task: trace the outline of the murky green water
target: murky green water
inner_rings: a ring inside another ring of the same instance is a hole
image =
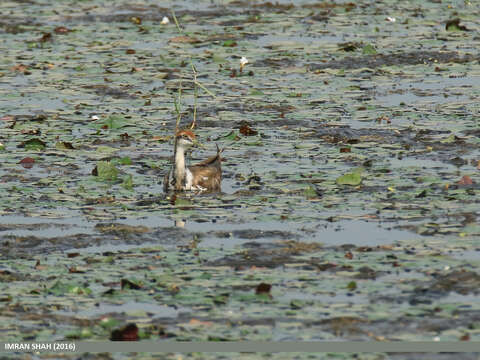
[[[478,338],[479,234],[479,110],[478,3],[465,1],[441,2],[282,2],[204,1],[164,2],[48,1],[1,2],[0,82],[0,223],[0,314],[4,340],[109,339],[114,330],[135,322],[141,339],[214,340],[457,340]],[[203,146],[192,154],[192,163],[215,153],[215,142],[224,149],[222,193],[197,196],[163,194],[161,180],[169,165],[176,114],[173,101],[182,82],[182,127],[192,122],[194,96],[190,60],[196,67],[200,83],[216,96],[199,89],[196,132]],[[119,171],[114,181],[91,175],[99,161],[111,161]],[[445,28],[447,20],[459,17],[467,30]],[[260,283],[272,284],[270,292],[256,295]],[[242,134],[241,127],[246,124],[258,133],[250,137]],[[377,354],[363,358],[385,359],[406,357]],[[176,13],[183,33],[174,26],[171,9]],[[240,72],[240,57],[250,61]],[[216,358],[199,353],[192,358]],[[165,15],[171,23],[160,24]]]

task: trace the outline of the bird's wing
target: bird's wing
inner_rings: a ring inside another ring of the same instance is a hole
[[[192,185],[195,186],[199,185],[201,187],[211,190],[215,190],[220,189],[222,176],[221,171],[220,162],[214,162],[213,164],[207,165],[196,165],[189,168],[193,176],[193,181]]]
[[[202,161],[192,166],[205,166],[212,165],[217,161],[220,163],[222,159],[221,159],[220,155],[222,151],[223,152],[224,149],[220,150],[217,144],[216,143],[217,150],[217,154]]]

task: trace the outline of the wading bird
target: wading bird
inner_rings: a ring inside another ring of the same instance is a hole
[[[176,191],[220,191],[222,178],[220,149],[217,144],[217,154],[197,164],[191,166],[187,166],[185,156],[187,150],[196,145],[196,136],[191,130],[182,130],[176,133],[175,146],[172,185]],[[165,175],[164,182],[164,190],[168,192],[169,184],[169,179],[170,171]]]

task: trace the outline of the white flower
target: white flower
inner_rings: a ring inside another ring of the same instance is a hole
[[[392,22],[396,22],[396,18],[388,16],[386,19],[387,21]]]
[[[165,15],[162,19],[161,23],[162,25],[166,25],[170,23],[170,21],[168,17],[166,16]]]
[[[99,118],[97,115],[92,115],[91,118],[91,120],[95,121],[100,119]]]
[[[242,68],[247,64],[249,63],[248,59],[246,57],[242,56],[240,60],[240,65]]]
[[[450,265],[449,267],[448,265],[444,267],[445,272],[446,271],[450,270]]]
[[[438,337],[434,337],[433,340],[433,341],[437,342],[440,341],[440,337],[436,336]]]

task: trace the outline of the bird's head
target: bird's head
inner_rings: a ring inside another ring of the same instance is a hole
[[[194,133],[192,131],[188,130],[182,130],[178,132],[177,131],[176,138],[177,142],[177,146],[182,147],[186,150],[190,148],[191,147],[196,145],[196,137]]]

